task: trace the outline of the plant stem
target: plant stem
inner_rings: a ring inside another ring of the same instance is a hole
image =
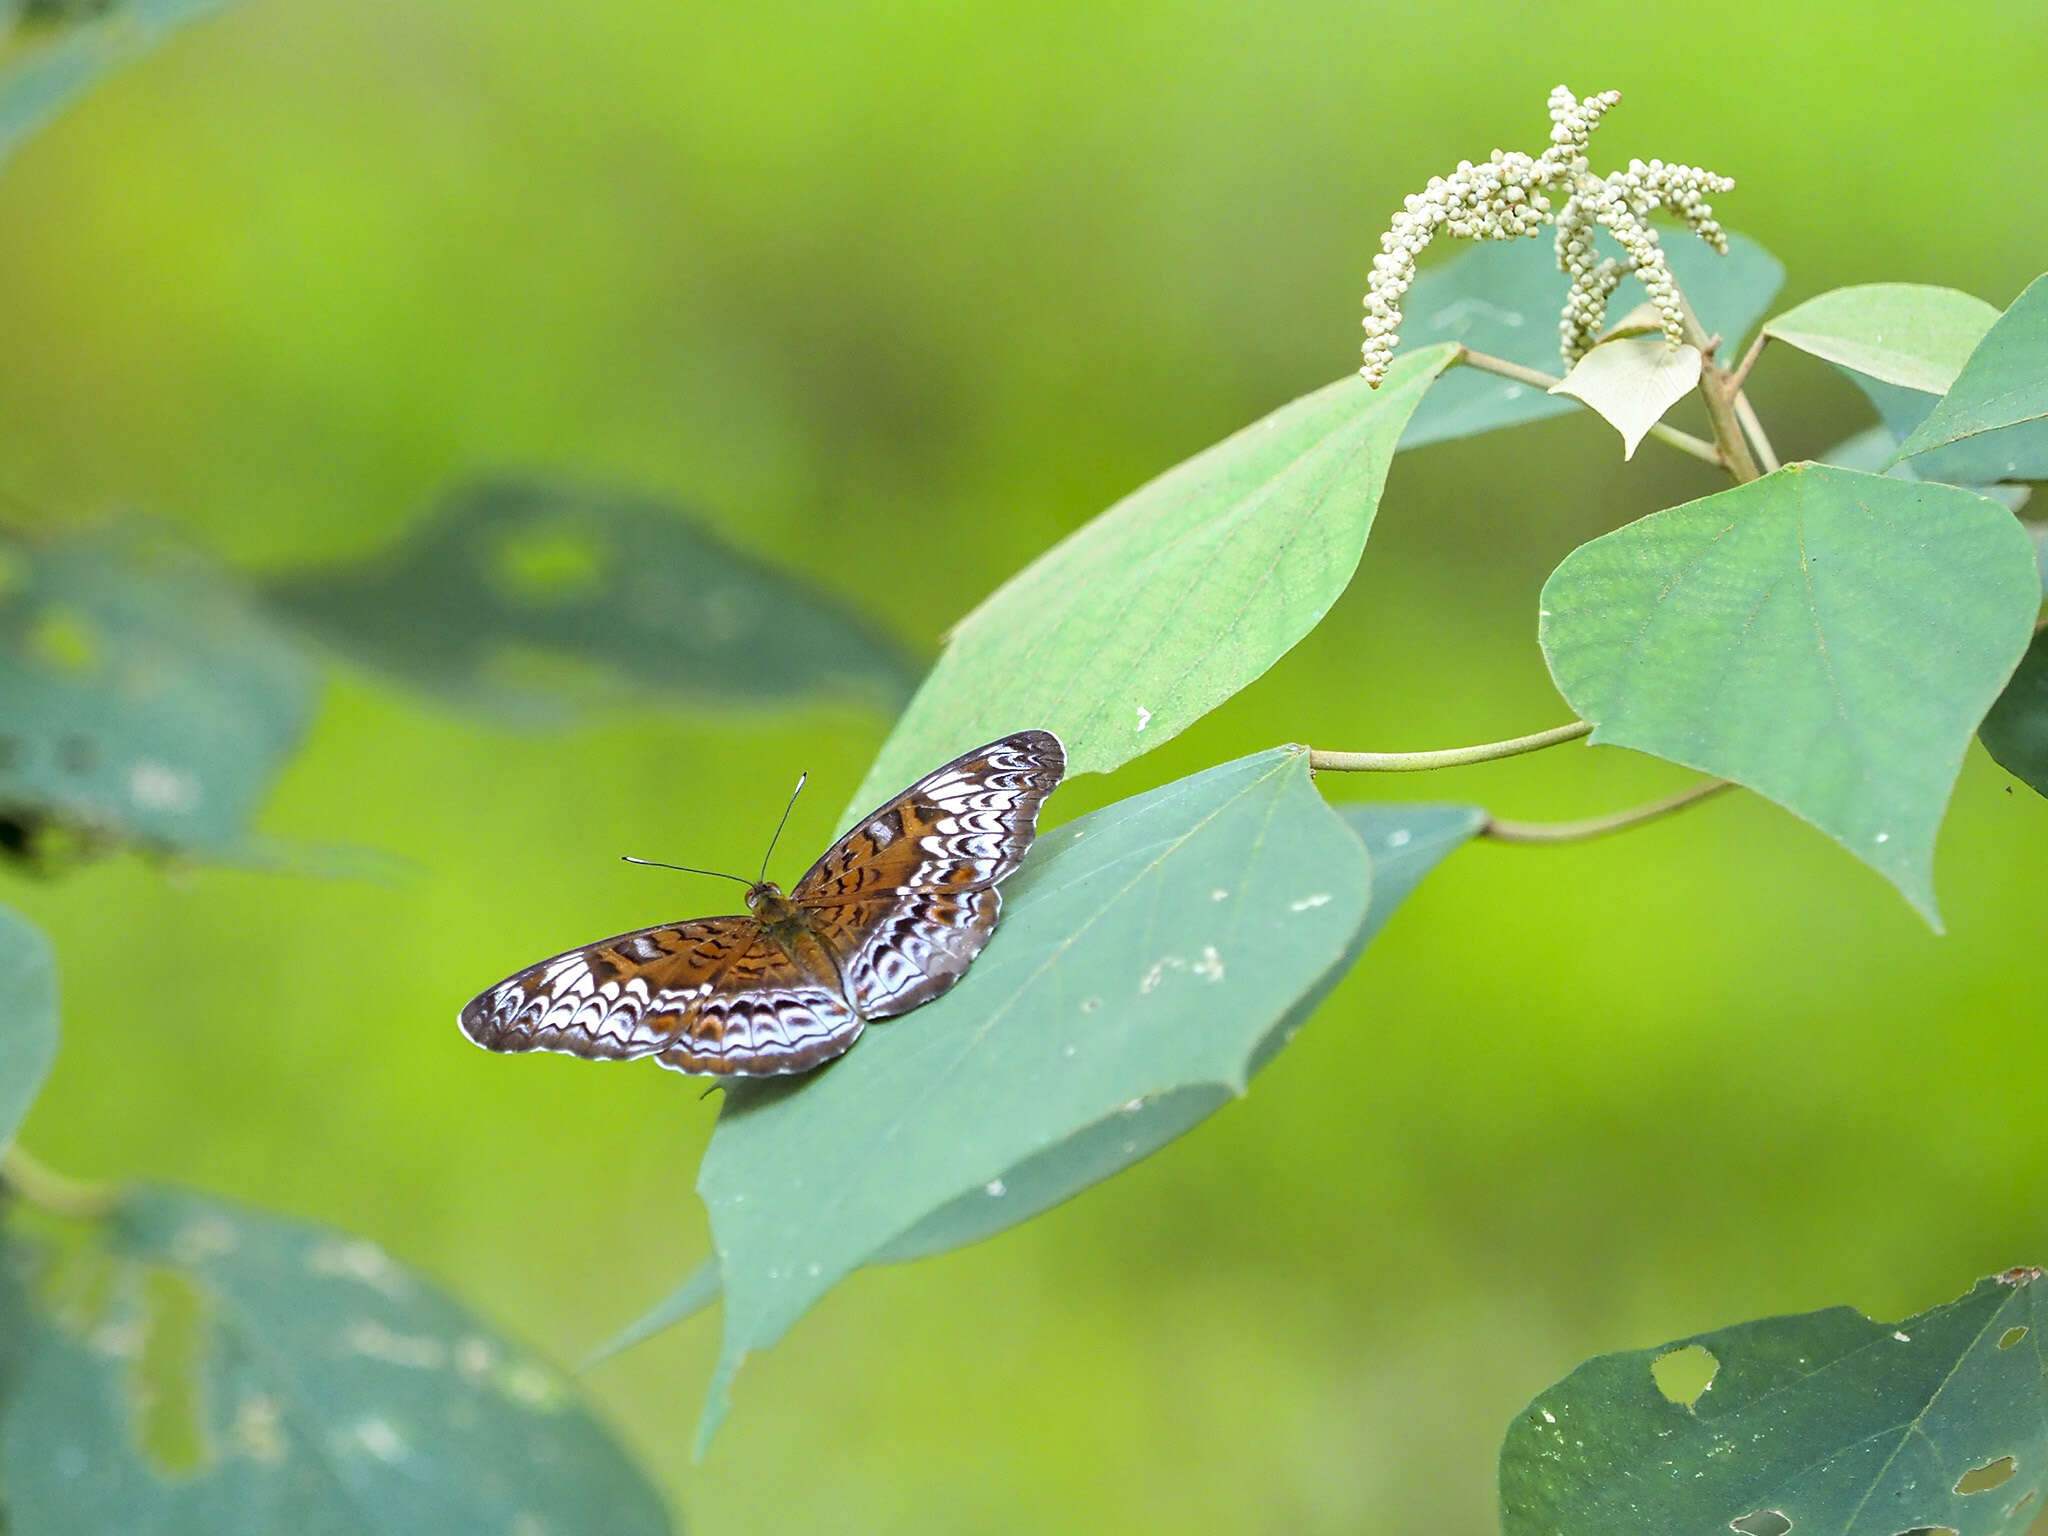
[[[1310,750],[1311,769],[1339,771],[1380,772],[1411,772],[1487,762],[1538,750],[1587,735],[1594,729],[1588,721],[1580,720],[1526,736],[1467,747],[1403,753],[1345,752]]]
[[[1714,778],[1647,804],[1602,816],[1567,822],[1524,822],[1489,818],[1480,835],[1504,842],[1530,844],[1555,844],[1584,840],[1639,825],[1691,806],[1734,786],[1732,781]]]
[[[1560,380],[1537,370],[1467,348],[1462,348],[1454,361],[1549,392]],[[1712,443],[1660,422],[1650,427],[1650,435],[1671,446],[1717,468],[1725,467],[1721,454]]]
[[[1750,372],[1758,360],[1769,339],[1768,334],[1760,330],[1753,342],[1729,377],[1731,386],[1738,391],[1742,389]]]
[[[1753,406],[1746,395],[1737,390],[1733,402],[1738,420],[1765,473],[1775,472],[1781,465]]]
[[[1762,473],[1744,437],[1734,403],[1739,392],[1730,382],[1732,376],[1713,361],[1713,339],[1708,336],[1688,302],[1683,307],[1683,326],[1687,341],[1702,353],[1698,392],[1707,410],[1722,464],[1738,485],[1761,478]]]
[[[0,1154],[0,1182],[32,1205],[58,1216],[75,1219],[92,1219],[108,1215],[119,1200],[119,1191],[112,1185],[74,1181],[53,1172],[15,1145]]]

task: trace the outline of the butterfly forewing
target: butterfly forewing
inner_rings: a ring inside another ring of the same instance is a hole
[[[940,995],[956,982],[986,943],[1001,910],[996,884],[1015,871],[1034,838],[1038,810],[1064,774],[1064,749],[1049,731],[1019,732],[965,754],[928,775],[867,817],[817,862],[790,895],[837,961],[846,995],[863,1018],[898,1015]]]
[[[595,1060],[655,1056],[662,1065],[691,1074],[762,1076],[804,1071],[846,1051],[868,1019],[892,1017],[933,999],[954,985],[986,943],[1001,912],[997,884],[1015,871],[1035,836],[1037,812],[1064,773],[1064,749],[1051,732],[1029,729],[980,747],[926,776],[863,820],[817,862],[782,903],[772,886],[757,887],[748,902],[777,926],[750,915],[699,919],[624,934],[541,961],[474,998],[459,1015],[462,1029],[476,1043],[498,1051],[555,1050]]]
[[[846,1050],[862,1025],[840,992],[803,971],[754,917],[729,915],[640,930],[566,952],[530,967],[472,1000],[459,1015],[462,1029],[474,1042],[497,1051],[555,1050],[589,1059],[620,1060],[652,1055],[680,1071],[724,1075],[767,1075],[804,1070]]]

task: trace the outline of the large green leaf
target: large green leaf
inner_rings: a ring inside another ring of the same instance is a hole
[[[100,4],[28,6],[23,38],[10,45],[5,15],[0,15],[0,164],[4,162],[21,141],[57,114],[70,100],[113,69],[148,50],[173,30],[224,8],[235,0],[107,0]]]
[[[1841,370],[1871,400],[1893,442],[1871,469],[1892,473],[1904,472],[1915,478],[1979,488],[2016,480],[2048,477],[2048,421],[2027,422],[1961,440],[1900,461],[1896,446],[1908,439],[1939,402],[1941,396],[1895,386],[1849,369]]]
[[[1968,357],[1998,317],[1996,308],[1973,296],[1953,289],[1917,284],[1887,283],[1854,286],[1828,291],[1776,317],[1764,327],[1764,333],[1813,355],[1896,386],[1938,395],[1950,388]]]
[[[2035,279],[1985,334],[1940,402],[1902,445],[1898,455],[1903,459],[1964,439],[2048,418],[2048,276]],[[2048,478],[2048,465],[2036,463],[2007,478]]]
[[[1435,347],[1403,357],[1377,391],[1353,376],[1295,401],[1140,488],[1030,564],[962,620],[852,801],[849,818],[964,749],[1027,725],[1052,729],[1065,742],[1070,772],[1107,772],[1172,737],[1262,674],[1315,626],[1350,581],[1366,543],[1401,428],[1451,354]]]
[[[1943,1527],[1957,1536],[2019,1536],[2038,1513],[2048,1467],[2048,1373],[2044,1373],[2038,1268],[1986,1280],[1961,1299],[1896,1324],[1875,1322],[1848,1307],[1748,1322],[1658,1347],[1595,1357],[1535,1399],[1508,1429],[1499,1458],[1504,1536],[1717,1536],[1732,1529],[1747,1536],[1896,1536]],[[1659,1365],[1696,1373],[1687,1388],[1659,1385]]]
[[[563,1374],[497,1335],[368,1242],[181,1192],[149,1189],[127,1198],[115,1216],[81,1234],[12,1232],[8,1259],[37,1266],[30,1325],[0,1422],[0,1474],[11,1532],[149,1532],[159,1536],[529,1533],[647,1536],[671,1529],[661,1498],[584,1406]]]
[[[1418,275],[1405,303],[1402,349],[1447,341],[1553,375],[1562,372],[1558,326],[1569,284],[1556,265],[1554,240],[1541,238],[1477,245]],[[1708,331],[1724,337],[1718,355],[1725,361],[1766,311],[1782,283],[1784,269],[1767,251],[1741,235],[1731,235],[1725,258],[1689,234],[1673,237],[1663,246],[1672,271]],[[1561,414],[1574,409],[1570,401],[1525,384],[1469,368],[1449,370],[1414,413],[1400,441],[1404,449]],[[1648,297],[1633,276],[1626,278],[1609,306],[1611,314],[1625,314]],[[1614,253],[1602,235],[1603,251]]]
[[[43,1084],[56,1053],[58,1038],[57,984],[53,956],[42,934],[14,912],[0,907],[0,1150],[11,1142]]]
[[[831,695],[850,695],[894,711],[914,687],[918,670],[898,646],[843,602],[762,560],[732,548],[657,500],[560,484],[499,480],[461,489],[389,554],[356,568],[296,572],[270,583],[273,605],[346,654],[452,703],[525,724],[556,721],[577,705],[774,705]]]
[[[1252,1071],[1342,968],[1369,913],[1369,862],[1359,839],[1313,790],[1303,748],[1282,748],[1221,766],[1105,809],[1045,835],[1013,886],[1004,923],[965,981],[937,1002],[873,1030],[837,1065],[789,1084],[734,1085],[699,1173],[726,1293],[724,1344],[706,1410],[706,1436],[723,1413],[728,1385],[748,1351],[772,1344],[830,1287],[861,1264],[973,1240],[1013,1219],[974,1208],[1014,1199],[1024,1217],[1135,1159],[1244,1089]]]
[[[130,525],[49,539],[21,536],[0,539],[0,814],[16,827],[56,823],[94,839],[129,841],[201,855],[233,853],[247,844],[249,822],[275,774],[300,740],[311,711],[317,676],[290,636],[277,631],[224,574],[138,526]]]
[[[1114,1114],[1087,1125],[1025,1157],[1002,1176],[1000,1193],[984,1182],[936,1209],[875,1250],[865,1263],[900,1262],[964,1246],[1024,1221],[1158,1150],[1235,1096],[1230,1084],[1202,1081],[1123,1103]],[[1248,1077],[1281,1049],[1421,880],[1445,857],[1477,832],[1485,814],[1470,806],[1395,803],[1337,808],[1367,851],[1372,871],[1367,911],[1342,958],[1247,1049],[1245,1071]],[[672,1294],[593,1355],[593,1364],[709,1307],[722,1290],[716,1257],[699,1265]]]
[[[2036,633],[2022,662],[1980,726],[1979,735],[1989,753],[1998,764],[2044,796],[2048,796],[2048,628]]]
[[[1893,882],[1931,924],[1939,925],[1931,871],[1936,834],[1970,737],[2025,652],[2041,594],[2031,542],[2008,511],[1966,490],[1797,464],[1750,484],[1644,518],[1576,549],[1551,576],[1542,593],[1541,640],[1553,677],[1573,709],[1596,726],[1591,740],[1629,746],[1743,783],[1818,826]]]

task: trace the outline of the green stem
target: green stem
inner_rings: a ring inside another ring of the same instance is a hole
[[[1345,752],[1310,750],[1311,769],[1366,772],[1411,772],[1487,762],[1538,750],[1590,734],[1594,726],[1580,719],[1563,726],[1525,736],[1467,747],[1402,753]]]
[[[1537,370],[1467,348],[1461,348],[1456,361],[1548,392],[1562,381]],[[1717,468],[1725,467],[1722,456],[1714,444],[1661,422],[1650,427],[1650,435],[1670,446]]]
[[[58,1216],[75,1219],[94,1219],[110,1214],[120,1197],[116,1186],[75,1181],[56,1174],[15,1145],[0,1153],[0,1182],[30,1204]]]
[[[1748,398],[1738,389],[1732,400],[1737,418],[1765,473],[1774,472],[1782,466],[1766,435],[1760,419]]]
[[[1580,841],[1633,827],[1688,807],[1734,786],[1731,780],[1717,779],[1694,785],[1656,801],[1602,816],[1567,822],[1524,822],[1489,818],[1480,835],[1504,842],[1530,844],[1553,844]]]

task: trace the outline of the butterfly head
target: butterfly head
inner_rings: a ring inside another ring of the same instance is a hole
[[[795,910],[776,883],[764,879],[750,886],[746,898],[747,907],[752,915],[764,924],[773,925],[789,921],[796,916]]]

